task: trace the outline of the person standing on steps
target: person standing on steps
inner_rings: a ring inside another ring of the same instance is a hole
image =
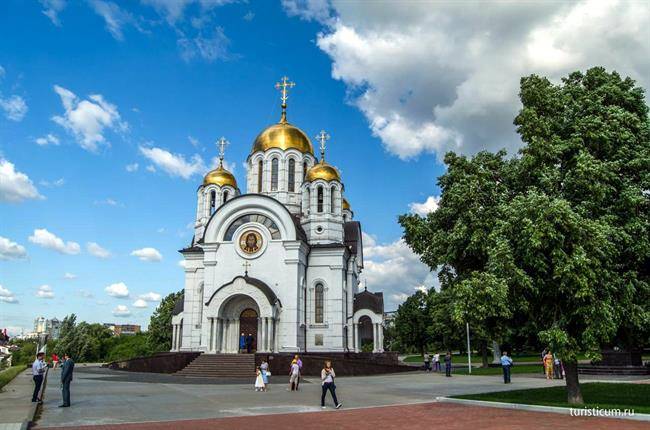
[[[243,353],[246,348],[246,337],[244,333],[242,332],[239,339],[239,347],[240,353]]]
[[[73,378],[74,362],[67,353],[64,356],[64,361],[61,367],[61,382],[63,402],[64,403],[58,407],[70,407],[70,384]]]
[[[450,350],[449,352],[448,350],[444,358],[445,364],[446,373],[446,377],[451,377],[452,362],[452,358]]]
[[[504,384],[508,384],[511,383],[511,367],[513,364],[513,360],[507,355],[507,351],[503,351],[502,355],[500,359],[503,371]]]
[[[254,337],[253,337],[251,333],[249,333],[247,337],[245,339],[245,345],[247,353],[249,353],[250,354],[253,348]]]
[[[32,370],[33,380],[35,384],[34,390],[32,398],[32,402],[42,403],[42,399],[39,398],[40,390],[43,382],[46,366],[44,360],[45,353],[39,352],[36,356],[36,358],[32,365]]]
[[[343,404],[339,403],[336,394],[336,387],[334,382],[335,374],[334,370],[331,365],[331,361],[325,361],[324,367],[321,372],[322,389],[321,402],[321,408],[325,409],[325,398],[328,391],[330,391],[336,409],[339,409]]]

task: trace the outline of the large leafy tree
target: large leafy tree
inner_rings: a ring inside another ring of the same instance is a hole
[[[394,322],[394,333],[396,338],[403,347],[411,348],[422,354],[424,354],[427,345],[431,340],[430,336],[431,318],[427,293],[418,290],[415,294],[406,299],[406,301],[399,306],[396,312]]]
[[[179,291],[168,295],[164,298],[151,316],[147,334],[150,347],[153,352],[168,351],[171,349],[172,329],[171,323],[172,317],[172,312],[177,301],[183,299],[183,291]]]

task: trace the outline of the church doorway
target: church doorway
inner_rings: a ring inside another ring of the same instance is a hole
[[[373,326],[371,319],[367,316],[362,316],[359,320],[359,338],[360,346],[359,350],[363,352],[372,352],[374,347]]]
[[[258,324],[258,314],[255,310],[251,308],[247,308],[241,312],[239,320],[240,334],[243,333],[246,337],[250,334],[253,338],[252,347],[251,346],[252,351],[257,351],[258,332],[257,334]]]

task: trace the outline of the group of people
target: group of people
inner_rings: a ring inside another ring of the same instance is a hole
[[[437,372],[441,372],[441,365],[440,354],[436,352],[436,353],[432,355],[425,351],[424,356],[424,370],[430,372],[432,371]],[[451,377],[452,363],[452,356],[450,351],[448,351],[443,358],[445,365],[445,369],[446,377]]]
[[[246,353],[250,353],[254,350],[253,346],[255,339],[251,332],[247,336],[246,334],[242,332],[239,339],[239,349],[243,354],[244,350]]]
[[[563,364],[559,357],[553,353],[549,348],[545,348],[541,355],[543,367],[545,376],[547,380],[558,379],[564,379],[564,369]]]
[[[336,386],[334,382],[336,375],[330,361],[325,361],[321,374],[321,408],[325,408],[325,399],[328,391],[331,395],[336,409],[339,409],[342,405],[338,400],[336,393]],[[297,353],[292,360],[289,367],[289,385],[286,391],[298,391],[300,385],[303,362]],[[256,377],[254,387],[255,391],[264,392],[268,390],[270,372],[268,362],[262,359],[262,363],[256,368]]]
[[[40,351],[37,355],[35,360],[32,365],[32,373],[34,384],[35,384],[32,398],[32,402],[42,403],[42,397],[40,393],[48,365],[45,361],[45,354]],[[61,366],[61,386],[63,403],[58,407],[70,407],[70,384],[72,380],[74,368],[74,362],[68,354],[64,354]],[[58,366],[59,358],[54,353],[52,356],[52,365],[54,369]]]

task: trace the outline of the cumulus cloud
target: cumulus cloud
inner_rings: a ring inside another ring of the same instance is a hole
[[[88,242],[86,245],[87,252],[93,256],[102,259],[109,259],[112,255],[110,251],[104,248],[95,242]]]
[[[8,289],[0,285],[0,302],[15,304],[17,304],[18,300],[16,299],[15,294]]]
[[[131,255],[138,257],[142,261],[154,262],[158,262],[162,260],[162,256],[160,252],[154,248],[148,247],[138,249],[131,252]]]
[[[44,248],[51,249],[63,254],[74,255],[79,254],[80,250],[80,247],[78,243],[70,241],[66,242],[54,234],[43,228],[44,229],[35,229],[32,235],[27,239],[31,242]]]
[[[52,134],[47,134],[46,136],[40,137],[36,139],[35,140],[35,144],[36,142],[39,146],[43,146],[52,145],[56,146],[60,144],[60,141],[58,137]]]
[[[66,0],[40,0],[40,2],[43,7],[42,13],[49,18],[54,25],[59,26],[61,25],[58,15],[66,6]]]
[[[131,315],[131,313],[127,306],[123,305],[118,305],[113,309],[112,314],[117,317],[127,317]]]
[[[427,266],[420,262],[419,257],[413,253],[402,239],[386,244],[380,244],[370,235],[363,233],[364,257],[364,269],[361,276],[367,283],[369,288],[374,291],[383,291],[386,302],[386,310],[394,309],[407,297],[414,293],[416,289],[424,287],[429,288],[435,285],[435,278]]]
[[[133,163],[125,166],[125,170],[130,173],[135,172],[138,170],[139,166],[139,164],[137,163]]]
[[[63,115],[51,117],[53,121],[72,133],[81,147],[86,150],[93,152],[97,151],[99,145],[108,145],[104,136],[104,130],[124,131],[128,130],[128,124],[122,121],[116,106],[108,102],[99,94],[90,95],[88,99],[81,100],[71,91],[55,84],[54,91],[60,96],[63,107],[65,111]]]
[[[109,296],[119,298],[129,298],[129,291],[127,285],[122,282],[118,282],[120,283],[115,283],[108,286],[104,289]]]
[[[149,302],[155,302],[160,301],[161,297],[161,295],[157,293],[153,292],[149,292],[145,294],[143,294],[138,296],[139,299]]]
[[[140,308],[146,308],[148,305],[146,301],[142,299],[138,299],[133,303],[133,307]]]
[[[66,272],[63,277],[64,279],[68,280],[72,280],[77,278],[77,275],[76,275],[72,273]]]
[[[54,298],[54,293],[52,289],[49,285],[42,285],[37,289],[36,296],[37,298],[50,299]]]
[[[14,242],[7,238],[0,236],[0,260],[12,260],[23,259],[27,257],[27,253],[24,247],[15,242]]]
[[[431,212],[437,211],[440,198],[435,196],[430,196],[422,203],[414,202],[409,204],[409,208],[412,213],[417,214],[421,216],[425,216]]]
[[[21,96],[13,95],[6,98],[0,97],[0,107],[4,112],[6,118],[10,120],[18,122],[22,120],[25,116],[28,110],[27,104]]]
[[[140,151],[142,155],[152,162],[156,166],[166,172],[171,176],[180,177],[187,179],[194,175],[203,173],[207,170],[203,160],[198,154],[195,154],[188,162],[182,154],[174,154],[166,150],[156,147],[148,147],[140,146]]]
[[[650,48],[647,25],[650,20],[650,9],[641,2],[587,0],[572,2],[477,2],[470,6],[464,2],[410,2],[408,8],[399,2],[384,2],[380,8],[373,2],[285,0],[283,4],[288,14],[322,22],[323,26],[316,43],[332,60],[332,77],[346,83],[349,99],[367,118],[372,133],[380,138],[387,151],[404,159],[428,152],[443,156],[449,149],[465,154],[505,148],[512,152],[522,145],[511,122],[521,106],[518,98],[519,78],[533,73],[545,75],[555,81],[573,71],[600,65],[636,79],[646,89],[650,83]]]
[[[7,160],[0,157],[0,202],[8,202],[15,203],[30,199],[40,199],[44,198],[38,191],[29,177],[25,174],[16,170],[14,164]]]

